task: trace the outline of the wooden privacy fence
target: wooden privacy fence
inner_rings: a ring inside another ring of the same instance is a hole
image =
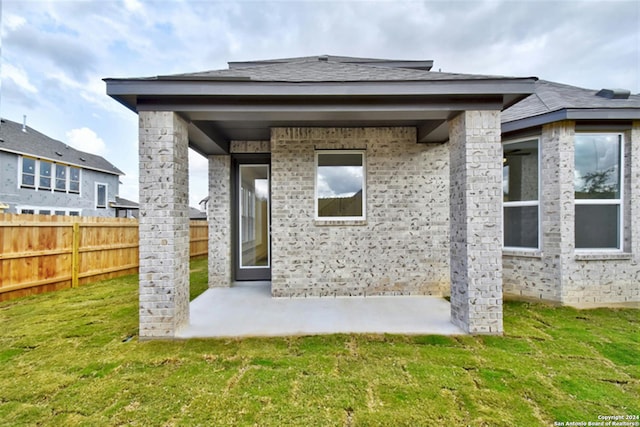
[[[137,273],[138,269],[138,219],[79,217],[36,215],[0,214],[0,301],[27,295],[52,291],[72,287],[99,280]],[[190,251],[191,257],[207,255],[208,227],[206,221],[191,221],[190,232]]]

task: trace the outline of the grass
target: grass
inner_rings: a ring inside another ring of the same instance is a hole
[[[239,339],[138,342],[137,336],[137,276],[130,276],[63,291],[0,303],[0,425],[86,426],[105,425],[196,425],[407,426],[456,425],[489,426],[551,425],[555,422],[597,422],[599,415],[640,415],[640,311],[603,309],[584,311],[524,303],[505,303],[505,336],[433,336],[341,335],[258,339]],[[206,259],[192,262],[192,290],[195,294],[206,288]]]

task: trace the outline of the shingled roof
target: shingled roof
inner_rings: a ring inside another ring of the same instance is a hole
[[[538,80],[535,84],[535,92],[523,100],[506,109],[502,115],[502,124],[531,118],[565,110],[578,110],[583,111],[605,109],[614,112],[612,113],[633,110],[637,110],[636,116],[640,118],[640,95],[630,95],[625,99],[615,99],[598,95],[599,90],[588,89],[542,80]]]
[[[45,159],[55,162],[76,166],[86,169],[91,169],[115,175],[124,175],[124,173],[104,158],[100,156],[78,150],[62,142],[49,137],[27,126],[23,132],[23,125],[6,119],[1,119],[0,128],[0,151],[4,151],[27,155]]]
[[[429,71],[432,61],[383,60],[367,58],[358,58],[323,55],[315,57],[288,58],[276,60],[237,62],[231,62],[228,69],[159,76],[143,79],[172,80],[240,80],[260,82],[284,82],[288,83],[325,82],[358,82],[427,81],[475,80],[505,78],[498,76],[435,72]]]

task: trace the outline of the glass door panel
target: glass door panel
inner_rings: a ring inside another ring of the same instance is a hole
[[[265,164],[241,164],[239,168],[239,180],[238,209],[239,217],[238,231],[239,269],[270,269],[270,235],[269,231],[270,219],[269,166]]]

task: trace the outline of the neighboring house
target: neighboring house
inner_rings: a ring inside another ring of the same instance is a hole
[[[190,207],[189,210],[189,218],[192,220],[206,221],[207,219],[206,212],[204,212],[196,208]]]
[[[8,205],[6,213],[115,217],[116,211],[110,204],[115,200],[119,187],[119,176],[124,173],[102,157],[77,150],[57,140],[51,138],[27,126],[1,118],[0,129],[0,204]]]
[[[131,201],[127,199],[116,196],[114,202],[110,202],[110,207],[115,208],[115,216],[121,218],[138,218],[139,214],[139,205],[137,202]]]
[[[108,94],[139,115],[141,183],[140,256],[140,336],[169,337],[188,321],[189,311],[187,162],[188,145],[209,157],[209,286],[229,286],[241,280],[270,280],[273,297],[403,295],[450,295],[452,322],[471,333],[502,334],[502,296],[533,298],[580,306],[640,303],[640,181],[640,97],[619,91],[592,91],[533,79],[431,72],[432,62],[321,56],[263,61],[229,63],[229,69],[149,78],[106,79]]]

